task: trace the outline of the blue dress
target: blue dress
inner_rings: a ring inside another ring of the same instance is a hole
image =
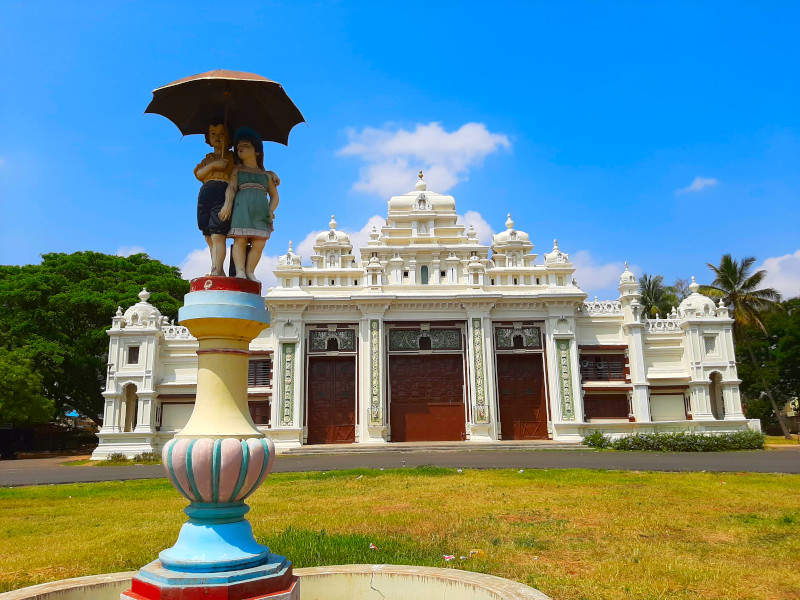
[[[270,199],[267,193],[271,175],[265,171],[257,171],[241,167],[235,175],[238,188],[235,197],[231,220],[231,227],[227,237],[258,237],[268,239],[274,229],[269,207]]]

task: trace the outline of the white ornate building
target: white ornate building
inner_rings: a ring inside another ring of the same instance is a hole
[[[454,198],[429,191],[421,179],[412,192],[390,198],[386,225],[374,229],[358,260],[349,239],[332,218],[328,231],[317,235],[310,267],[289,247],[275,271],[279,283],[264,296],[273,324],[251,344],[249,399],[253,420],[283,450],[305,444],[452,440],[468,442],[520,439],[575,441],[594,429],[617,435],[639,432],[691,430],[705,432],[758,428],[758,421],[747,421],[742,412],[728,309],[699,294],[693,280],[691,295],[665,319],[647,320],[643,314],[635,275],[627,269],[621,274],[618,300],[590,301],[574,280],[572,262],[557,244],[539,262],[527,233],[517,230],[509,215],[505,231],[494,235],[491,247],[479,244],[475,230],[458,224]],[[183,326],[166,323],[144,290],[138,303],[112,318],[104,423],[94,457],[157,450],[185,424],[194,404],[197,343]]]

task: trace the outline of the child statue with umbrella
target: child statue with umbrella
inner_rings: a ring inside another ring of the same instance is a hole
[[[281,182],[275,174],[263,169],[263,141],[274,141],[288,146],[289,131],[297,124],[305,120],[280,84],[255,74],[224,70],[216,70],[182,79],[156,89],[145,112],[163,115],[175,123],[184,135],[203,133],[214,150],[195,168],[195,176],[204,183],[198,201],[198,224],[207,238],[212,257],[211,275],[223,275],[226,236],[234,239],[233,258],[238,277],[256,280],[254,271],[273,228],[274,211],[279,202],[277,188]],[[225,152],[229,147],[227,134],[235,128],[233,157]],[[237,164],[234,168],[231,157]]]
[[[231,220],[228,237],[234,239],[232,255],[237,277],[258,281],[255,276],[255,269],[260,259],[266,242],[273,230],[274,212],[279,203],[278,186],[281,182],[275,173],[264,169],[263,162],[263,142],[257,133],[251,128],[246,126],[236,129],[233,142],[237,164],[234,168],[226,192],[224,205],[219,213],[219,218],[224,221]]]

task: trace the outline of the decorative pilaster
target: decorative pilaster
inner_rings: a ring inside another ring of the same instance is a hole
[[[475,385],[475,402],[476,406],[475,423],[481,424],[485,424],[489,422],[489,414],[486,399],[484,353],[482,323],[482,318],[472,318],[472,328],[471,337],[472,343],[473,365]]]
[[[282,407],[281,416],[281,422],[283,426],[292,426],[294,417],[294,387],[295,357],[296,343],[283,343],[281,346],[281,356],[283,372],[283,378],[281,394]]]
[[[382,407],[380,389],[380,359],[381,355],[380,348],[381,336],[380,325],[380,321],[376,319],[371,319],[369,327],[369,340],[370,382],[370,401],[369,416],[370,424],[374,426],[379,426],[383,424]]]
[[[572,371],[570,345],[570,339],[556,339],[557,358],[559,369],[559,385],[561,400],[561,420],[566,421],[575,421],[574,400],[572,382]]]

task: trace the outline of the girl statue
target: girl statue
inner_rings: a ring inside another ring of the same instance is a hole
[[[224,204],[218,215],[223,220],[231,220],[228,237],[233,239],[232,257],[236,270],[236,277],[258,281],[254,273],[263,251],[266,241],[270,236],[273,229],[274,212],[280,202],[277,187],[280,183],[278,176],[273,172],[265,170],[263,166],[263,143],[259,135],[250,127],[241,127],[235,131],[233,142],[236,166],[234,166],[226,192]]]
[[[212,265],[210,275],[223,275],[226,250],[226,238],[230,227],[229,223],[221,219],[218,214],[224,204],[226,191],[233,166],[233,157],[228,150],[230,146],[229,134],[221,119],[210,122],[205,141],[215,149],[205,157],[194,169],[195,176],[202,184],[198,197],[197,214],[198,226],[205,238],[211,254]]]

